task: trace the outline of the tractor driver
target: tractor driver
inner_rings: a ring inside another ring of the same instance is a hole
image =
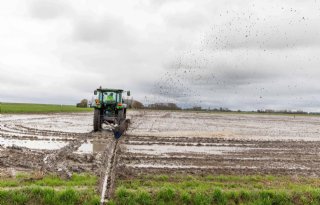
[[[105,101],[110,102],[114,101],[113,93],[112,92],[107,96],[107,100]]]

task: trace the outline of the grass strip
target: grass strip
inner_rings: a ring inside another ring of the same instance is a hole
[[[17,205],[50,204],[54,205],[71,204],[86,204],[88,205],[99,204],[99,197],[96,189],[95,191],[98,180],[97,176],[87,173],[82,173],[80,174],[74,173],[70,179],[64,179],[54,174],[45,175],[45,177],[42,172],[37,172],[29,173],[19,172],[15,177],[0,177],[0,205],[9,205],[13,204]]]
[[[0,113],[3,114],[7,114],[12,113],[10,114],[19,113],[49,113],[70,112],[88,112],[94,110],[91,108],[81,108],[71,105],[61,105],[43,104],[39,104],[19,103],[0,103]]]
[[[58,176],[54,174],[52,174],[44,176],[37,176],[36,174],[20,173],[15,177],[5,178],[0,178],[0,188],[3,187],[11,187],[28,186],[32,185],[43,186],[65,186],[69,187],[76,186],[88,186],[88,187],[92,186],[92,187],[96,186],[98,180],[97,176],[86,173],[82,173],[80,174],[74,173],[71,178],[67,180],[63,179]]]
[[[214,188],[210,191],[202,192],[204,191],[196,191],[194,192],[177,190],[173,187],[163,187],[157,191],[131,190],[121,187],[116,190],[116,195],[113,200],[109,202],[109,204],[132,205],[142,204],[146,205],[150,204],[175,204],[208,205],[212,204],[227,205],[239,204],[266,205],[273,205],[280,204],[278,205],[303,204],[320,204],[320,189],[316,189],[305,191],[287,191],[265,190],[256,191],[241,189],[233,191],[226,191],[218,188]]]
[[[36,187],[31,187],[17,190],[12,190],[8,191],[0,190],[0,205],[33,205],[35,204],[40,205],[79,205],[77,204],[94,205],[99,204],[99,198],[97,194],[96,194],[94,190],[90,190],[78,191],[72,189],[68,189],[60,191],[56,191],[52,189]]]
[[[117,186],[116,193],[113,199],[109,204],[188,204],[202,205],[211,204],[268,204],[320,204],[320,179],[316,178],[280,176],[263,176],[257,175],[255,176],[215,175],[205,176],[167,175],[147,175],[129,179],[121,179],[117,181]]]

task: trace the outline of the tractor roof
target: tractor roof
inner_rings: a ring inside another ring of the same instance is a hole
[[[123,92],[123,90],[122,89],[118,89],[104,88],[98,88],[97,91],[104,92]]]

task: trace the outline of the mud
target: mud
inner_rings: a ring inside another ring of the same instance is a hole
[[[109,200],[114,192],[115,188],[116,169],[118,161],[117,159],[119,149],[118,145],[120,140],[114,139],[113,139],[109,145],[108,143],[108,148],[106,149],[104,153],[105,159],[101,170],[100,185],[99,187],[101,195],[100,198],[100,204],[103,204]]]
[[[131,177],[135,175],[157,173],[220,174],[241,174],[245,175],[252,174],[293,175],[314,176],[320,176],[320,121],[320,117],[298,116],[267,115],[247,114],[221,114],[186,112],[142,111],[133,117],[131,126],[121,144],[118,167],[119,177]]]
[[[113,137],[112,133],[105,131],[97,133],[92,132],[92,113],[78,114],[62,114],[40,115],[0,115],[0,171],[3,173],[11,173],[7,170],[11,170],[20,171],[18,170],[29,171],[40,170],[46,172],[53,172],[68,178],[75,172],[90,172],[99,175],[103,166],[103,156],[106,146]]]
[[[126,173],[130,175],[145,173],[174,173],[179,172],[183,173],[216,174],[263,174],[286,175],[297,174],[295,175],[320,176],[320,159],[319,155],[320,147],[320,142],[316,141],[309,142],[307,141],[266,141],[222,139],[210,138],[184,138],[180,137],[170,138],[138,136],[126,136],[127,139],[121,145],[121,158],[119,166],[121,170],[126,169]]]
[[[92,113],[78,114],[26,115],[0,115],[0,173],[12,173],[16,170],[32,171],[36,170],[58,173],[69,178],[73,172],[92,172],[101,178],[99,186],[101,192],[105,189],[105,198],[111,196],[116,177],[133,177],[141,174],[154,173],[221,174],[260,174],[320,176],[320,117],[243,114],[221,114],[186,112],[147,111],[146,110],[136,111],[130,110],[128,115],[131,119],[131,123],[125,135],[117,141],[114,140],[113,133],[106,131],[92,133]]]

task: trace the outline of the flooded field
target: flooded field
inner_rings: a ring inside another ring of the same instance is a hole
[[[74,172],[90,172],[102,177],[105,170],[116,170],[117,177],[146,173],[175,173],[246,174],[304,175],[309,176],[320,176],[320,117],[298,116],[243,114],[222,114],[187,112],[142,111],[130,111],[128,115],[131,119],[131,123],[126,133],[120,140],[116,141],[111,132],[105,130],[97,133],[92,132],[92,113],[25,115],[0,115],[0,171],[8,174],[11,169],[28,171],[39,170],[58,173],[67,176]],[[116,154],[116,158],[110,156]],[[105,183],[111,179],[106,179]]]

